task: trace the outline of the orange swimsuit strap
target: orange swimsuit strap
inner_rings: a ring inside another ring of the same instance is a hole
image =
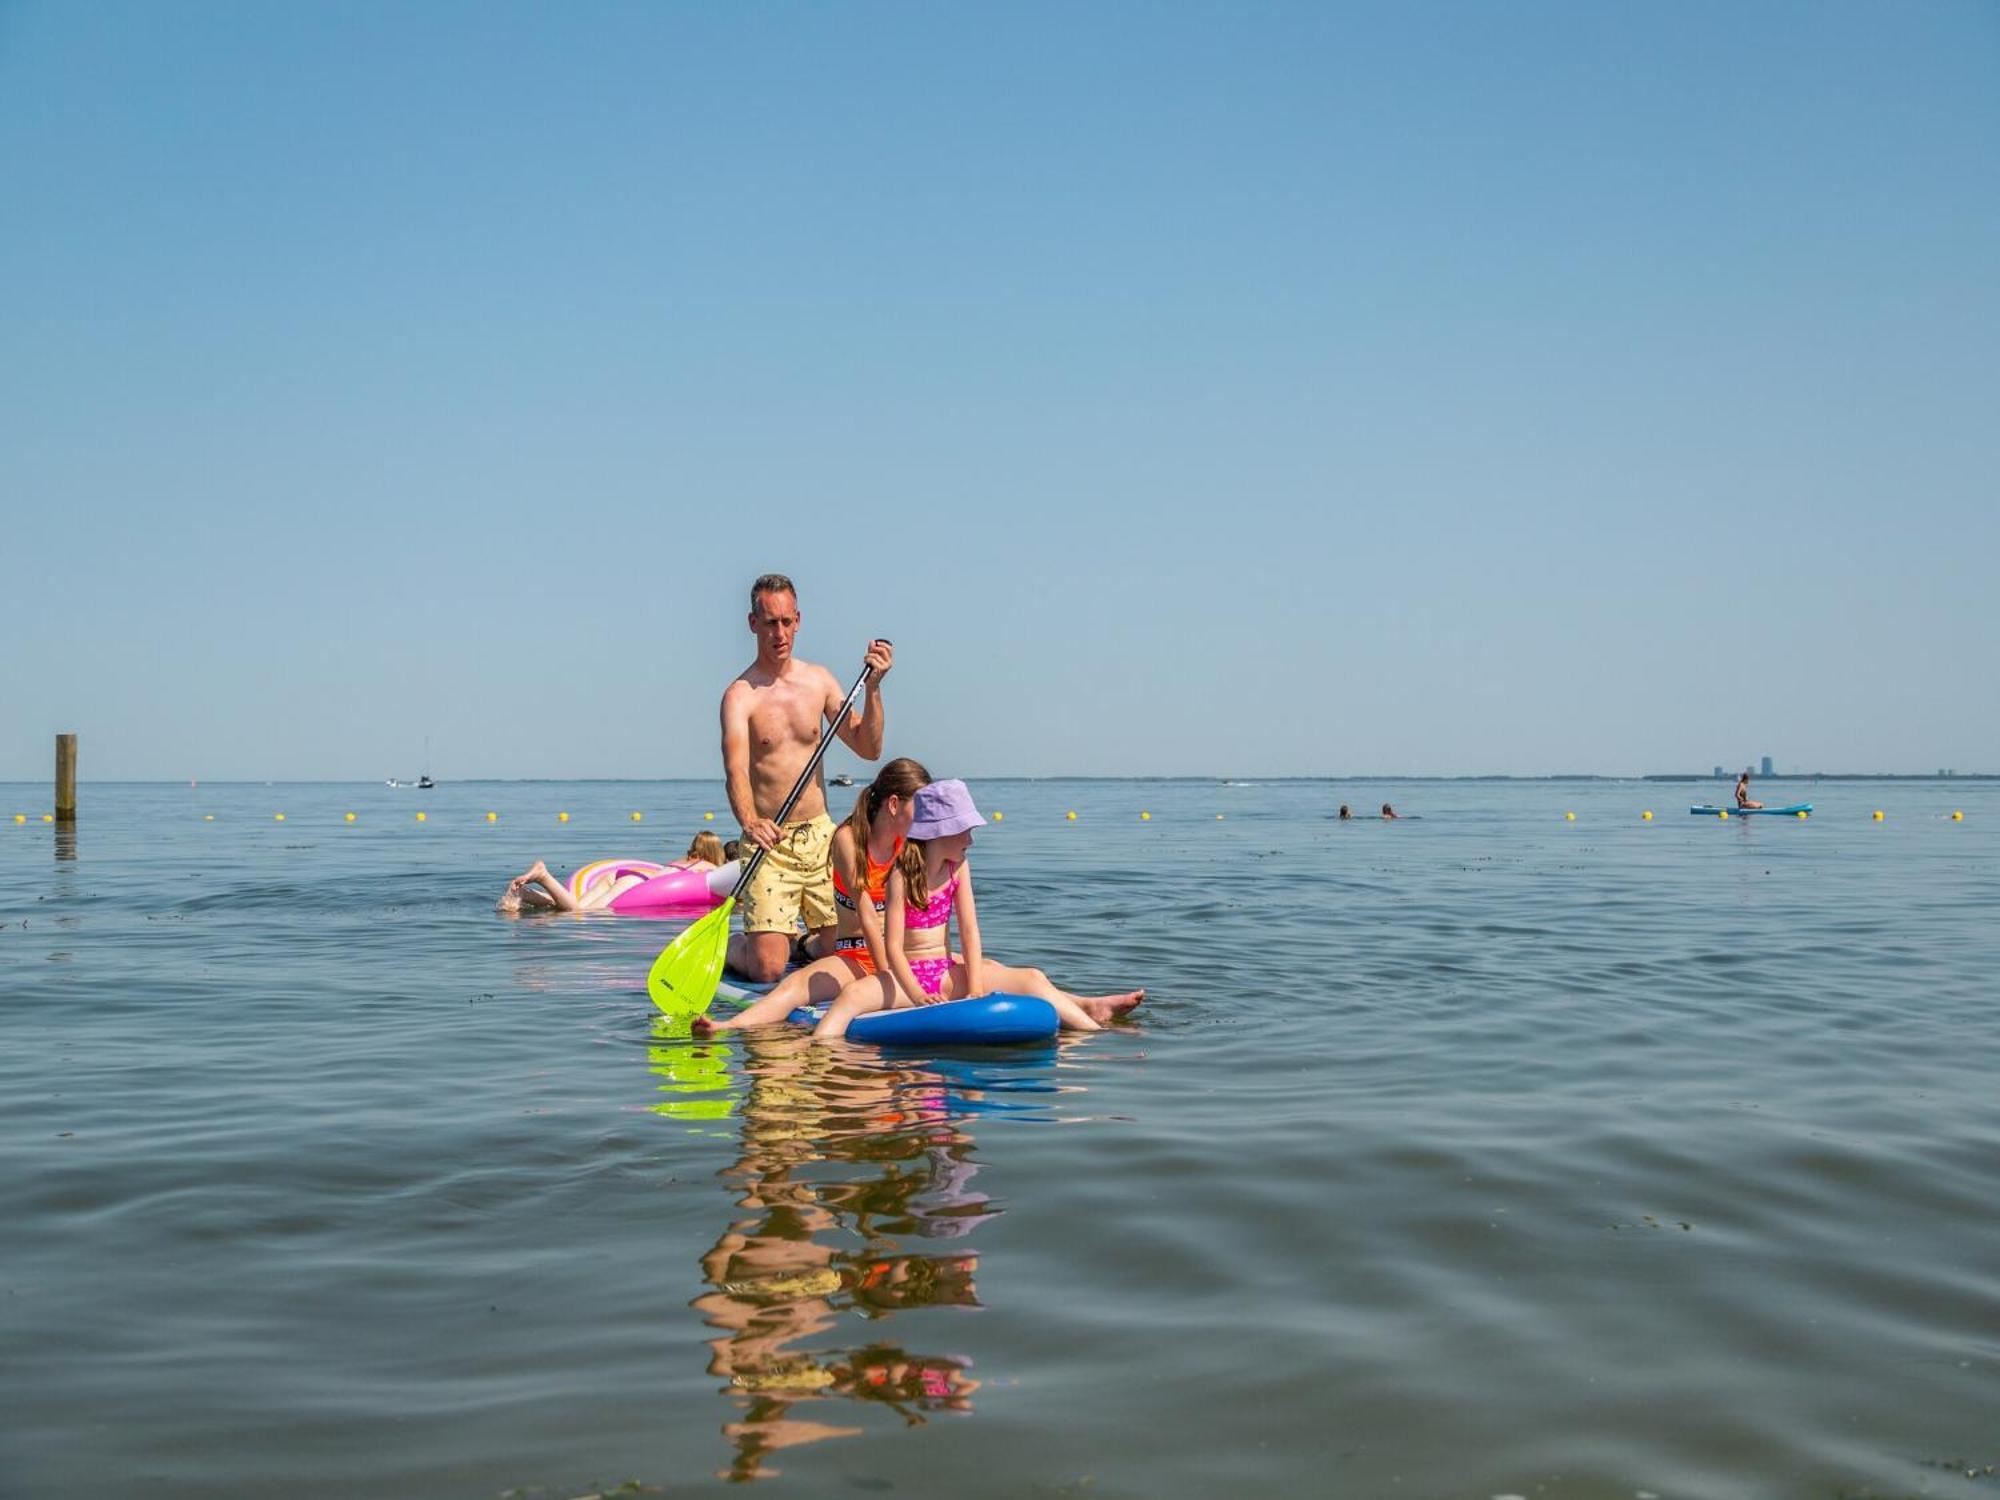
[[[867,892],[879,912],[886,904],[886,878],[903,846],[903,840],[898,838],[888,861],[878,864],[864,847],[863,854],[867,871],[866,882]],[[833,874],[833,882],[837,898],[846,897],[840,904],[853,908],[852,896],[836,865]]]

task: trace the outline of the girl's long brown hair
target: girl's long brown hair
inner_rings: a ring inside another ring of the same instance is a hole
[[[926,842],[908,837],[896,858],[896,866],[903,874],[906,884],[906,909],[919,909],[929,904],[930,898],[926,868]]]
[[[718,866],[726,862],[724,849],[720,838],[713,832],[704,830],[695,835],[686,852],[685,858],[703,860]]]
[[[929,784],[932,778],[925,766],[905,756],[886,763],[871,783],[859,796],[845,823],[855,840],[860,867],[866,877],[869,843],[872,836],[872,818],[879,813],[884,801],[892,795],[908,800],[922,787]]]

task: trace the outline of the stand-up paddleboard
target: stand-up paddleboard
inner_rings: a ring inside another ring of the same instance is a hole
[[[1000,993],[924,1006],[908,1006],[865,1014],[849,1024],[846,1039],[881,1046],[899,1047],[1020,1045],[1053,1040],[1061,1023],[1053,1005],[1039,997]],[[758,997],[759,991],[728,980],[718,984],[717,995],[746,1003]],[[791,1024],[807,1028],[816,1025],[825,1012],[822,1006],[796,1008],[787,1019]]]
[[[1689,808],[1690,815],[1705,816],[1719,816],[1725,813],[1730,816],[1776,815],[1793,816],[1802,813],[1810,814],[1814,808],[1812,803],[1779,806],[1769,806],[1757,808],[1742,808],[1713,805],[1694,805]]]

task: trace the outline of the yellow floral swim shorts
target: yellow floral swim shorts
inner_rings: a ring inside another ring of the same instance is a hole
[[[830,849],[835,825],[829,816],[822,814],[810,820],[786,824],[779,845],[764,856],[740,901],[744,932],[794,932],[801,917],[807,930],[835,926]]]

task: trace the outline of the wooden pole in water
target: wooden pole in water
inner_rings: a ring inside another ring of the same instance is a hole
[[[60,823],[73,823],[76,819],[76,777],[77,735],[73,733],[59,733],[56,737],[55,796],[55,820]]]

